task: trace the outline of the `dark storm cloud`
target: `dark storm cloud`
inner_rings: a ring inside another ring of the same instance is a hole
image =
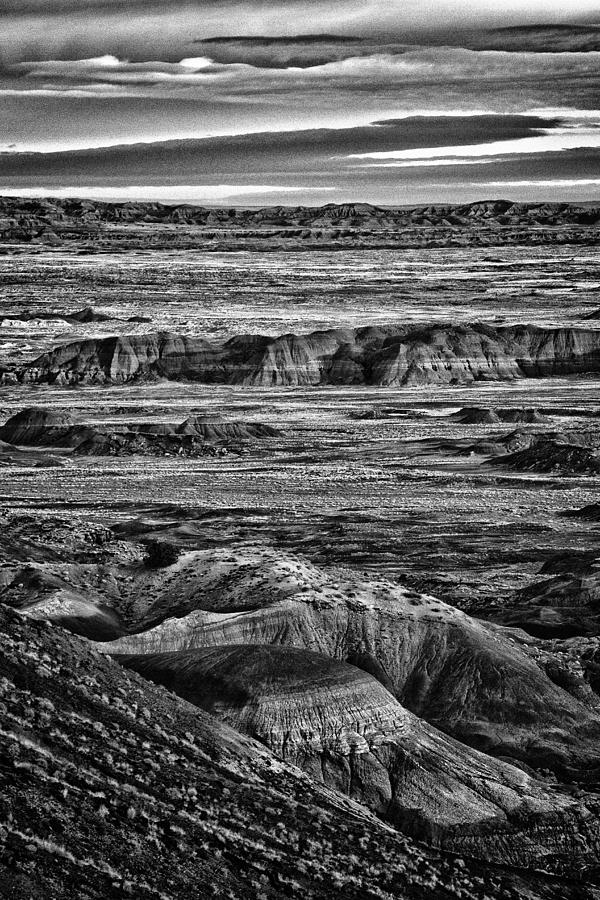
[[[82,183],[98,183],[114,179],[126,183],[162,184],[167,183],[190,184],[223,181],[271,178],[275,175],[295,177],[318,174],[334,180],[344,174],[344,169],[356,163],[345,158],[352,154],[394,151],[401,149],[444,147],[451,143],[458,145],[520,139],[539,134],[542,129],[551,129],[558,123],[536,117],[502,116],[476,116],[464,118],[419,118],[374,123],[366,127],[252,134],[194,141],[177,141],[51,154],[6,154],[0,157],[0,178],[73,179]]]
[[[194,40],[194,43],[221,44],[226,43],[242,43],[250,45],[281,45],[301,43],[305,44],[336,43],[355,43],[360,42],[361,38],[357,36],[326,34],[308,34],[304,35],[297,35],[269,36],[263,35],[243,36],[239,35],[225,36],[215,36],[210,38]]]
[[[464,160],[457,159],[451,164],[438,165],[434,159],[431,165],[424,168],[418,165],[413,168],[375,167],[361,167],[356,169],[356,177],[375,183],[423,183],[443,180],[449,184],[468,182],[485,184],[491,181],[509,181],[526,180],[533,181],[595,179],[600,180],[600,148],[575,148],[577,149],[533,154],[521,154]]]
[[[217,36],[210,38],[194,40],[195,50],[220,63],[246,63],[254,66],[280,68],[316,66],[357,55],[362,56],[384,52],[401,52],[402,48],[395,44],[388,44],[383,41],[375,42],[356,36],[325,34],[274,36]]]
[[[513,52],[539,52],[550,53],[600,51],[600,26],[589,25],[581,26],[566,24],[515,26],[480,32],[474,32],[452,36],[451,40],[471,49],[508,51]]]

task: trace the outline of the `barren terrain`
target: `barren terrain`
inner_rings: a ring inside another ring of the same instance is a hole
[[[227,896],[597,897],[600,798],[600,264],[588,224],[586,242],[402,249],[237,250],[101,249],[59,235],[57,240],[17,240],[11,232],[0,257],[0,599],[14,611],[3,611],[1,638],[10,653],[2,674],[16,724],[11,732],[29,773],[28,802],[50,810],[43,833],[29,833],[10,807],[3,833],[14,863],[21,859],[23,841],[36,847],[41,882],[48,892],[66,876],[46,854],[74,807],[62,805],[30,758],[42,732],[44,765],[57,784],[80,785],[56,771],[70,729],[63,722],[57,734],[43,731],[34,736],[20,722],[30,717],[18,687],[56,704],[73,654],[95,678],[85,727],[112,731],[112,701],[103,696],[145,694],[145,706],[174,703],[170,728],[151,735],[153,710],[142,727],[129,723],[131,748],[144,739],[145,758],[134,761],[147,780],[159,742],[172,740],[169,775],[179,785],[193,752],[184,731],[195,734],[203,754],[212,716],[225,723],[213,738],[220,758],[237,784],[250,784],[279,819],[281,797],[298,797],[297,844],[308,840],[307,809],[333,832],[346,815],[350,864],[331,836],[335,865],[347,866],[348,879],[332,875],[327,863],[317,879],[287,857],[285,881],[274,877],[270,819],[256,829],[258,875],[235,861],[236,850],[225,850]],[[161,795],[130,799],[164,860],[194,851],[188,877],[201,889],[207,878],[197,873],[225,832],[220,818],[206,835],[196,797]],[[292,348],[276,358],[281,380],[234,378],[241,355],[230,357],[229,382],[199,375],[188,343]],[[374,363],[359,358],[357,328],[368,349],[399,340],[419,376],[369,384]],[[332,339],[310,333],[343,330],[343,364],[333,379],[328,361],[301,380],[298,347]],[[132,370],[124,346],[146,355],[154,335],[176,336],[185,367]],[[116,869],[116,848],[128,814],[117,794],[126,790],[117,777],[102,813],[103,859]],[[35,664],[39,655],[50,672],[47,690],[12,659],[14,633]],[[111,878],[111,891],[129,884],[143,897],[144,852]],[[51,851],[63,867],[81,867],[87,847]],[[185,897],[177,879],[160,870],[161,897]],[[15,898],[30,897],[37,863],[14,883]],[[484,371],[463,335],[483,333]],[[192,777],[214,785],[222,777],[204,762]],[[228,834],[234,847],[247,838],[237,819]],[[376,865],[401,859],[387,881]],[[134,244],[143,225],[121,223]],[[170,836],[165,820],[187,820]]]

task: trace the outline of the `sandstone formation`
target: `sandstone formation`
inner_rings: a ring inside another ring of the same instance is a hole
[[[41,407],[29,407],[21,410],[10,418],[0,429],[0,440],[17,445],[52,445],[63,439],[71,430],[75,421],[69,412],[59,412]]]
[[[551,421],[536,408],[500,408],[478,407],[464,407],[451,417],[462,424],[496,424],[502,422],[536,424],[546,423]]]
[[[210,712],[228,724],[260,740],[282,758],[306,770],[312,778],[354,798],[410,833],[454,850],[473,852],[500,863],[532,864],[557,850],[543,845],[552,829],[546,831],[543,818],[575,813],[573,803],[553,794],[521,771],[468,748],[422,722],[405,710],[375,678],[356,668],[304,650],[269,646],[236,645],[174,653],[120,658],[120,662]]]
[[[200,439],[190,435],[143,433],[135,431],[129,432],[111,432],[96,431],[74,448],[75,455],[93,456],[130,456],[134,455],[163,457],[168,456],[192,457],[213,456],[225,452],[225,448],[218,449]]]
[[[492,896],[525,896],[537,900],[595,900],[595,892],[564,878],[534,872],[522,873],[425,849],[399,834],[352,800],[312,782],[310,778],[275,757],[266,747],[226,727],[213,717],[91,650],[89,644],[45,623],[34,623],[3,607],[0,611],[0,776],[3,782],[0,809],[0,882],[4,895],[12,900],[28,900],[32,897],[101,900],[111,897],[187,899],[222,895],[230,900],[258,900],[300,895],[310,900],[389,898],[396,900],[484,900]]]
[[[217,443],[235,440],[250,440],[256,438],[266,438],[278,436],[282,434],[281,430],[269,425],[261,423],[226,421],[217,416],[205,416],[199,415],[187,419],[176,428],[178,434],[197,436],[210,443]]]
[[[523,472],[558,473],[565,475],[600,475],[600,453],[583,446],[555,440],[543,436],[539,436],[529,447],[489,460],[488,464],[503,466]]]
[[[516,469],[536,471],[539,464],[539,471],[555,471],[567,474],[590,474],[592,467],[586,465],[587,453],[593,457],[596,451],[600,450],[600,433],[597,429],[583,428],[575,428],[560,430],[535,431],[519,428],[505,434],[491,433],[460,450],[463,455],[475,453],[500,458],[488,461],[494,465],[508,465]],[[448,447],[457,446],[449,441]]]
[[[598,766],[597,742],[600,738],[600,719],[569,694],[552,683],[544,671],[507,636],[436,599],[381,581],[364,581],[349,573],[335,573],[317,567],[300,558],[261,547],[215,549],[184,554],[175,565],[163,571],[161,584],[146,592],[137,587],[134,601],[128,608],[132,632],[102,646],[116,654],[151,654],[235,644],[269,644],[302,648],[353,664],[375,676],[406,708],[473,747],[535,765],[563,769]]]
[[[548,561],[541,569],[539,574],[544,577],[517,592],[509,604],[503,607],[497,620],[509,625],[522,628],[529,633],[544,638],[560,637],[565,638],[582,635],[595,636],[600,635],[600,560],[595,552],[581,554],[571,551],[563,556]]]
[[[185,379],[209,383],[226,383],[265,387],[330,384],[367,384],[396,387],[430,384],[466,384],[478,381],[593,373],[600,371],[600,332],[582,328],[543,328],[531,325],[496,327],[480,324],[459,326],[435,325],[425,327],[396,325],[351,328],[340,328],[303,335],[285,334],[275,338],[258,335],[242,335],[218,344],[202,338],[164,332],[78,341],[59,346],[13,373],[6,373],[5,380],[13,376],[25,383],[82,384],[122,383],[147,378]]]
[[[38,321],[64,321],[76,324],[78,323],[85,324],[99,322],[114,321],[114,317],[96,310],[89,306],[72,313],[67,312],[42,310],[24,311],[20,313],[10,313],[6,314],[0,319],[0,323],[7,321],[21,321],[25,322]],[[150,321],[147,318],[142,321]]]
[[[273,437],[282,434],[279,430],[262,423],[226,421],[217,416],[198,416],[189,418],[180,424],[158,423],[131,423],[94,426],[75,423],[70,414],[60,413],[41,407],[30,407],[15,413],[0,429],[0,440],[7,444],[43,447],[49,446],[71,448],[76,455],[101,456],[207,456],[226,453],[230,444],[237,445],[254,440]]]

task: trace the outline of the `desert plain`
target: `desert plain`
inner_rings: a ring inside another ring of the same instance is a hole
[[[96,817],[102,821],[102,865],[112,858],[129,820],[140,833],[103,888],[88,880],[79,897],[115,896],[189,896],[162,868],[155,884],[142,875],[150,834],[162,860],[184,858],[196,890],[216,883],[214,870],[193,861],[214,858],[211,842],[228,828],[232,843],[249,839],[228,793],[221,806],[234,820],[214,822],[208,839],[185,827],[173,836],[164,820],[198,815],[193,795],[153,780],[165,759],[190,773],[189,748],[211,740],[235,756],[235,782],[270,784],[265,767],[277,772],[279,797],[304,790],[297,839],[287,878],[277,872],[277,849],[249,873],[236,852],[225,852],[223,896],[458,897],[592,898],[599,895],[600,673],[600,266],[593,209],[580,212],[575,236],[555,209],[536,240],[521,238],[504,205],[485,214],[503,218],[484,244],[446,210],[418,223],[421,246],[401,246],[381,246],[382,213],[355,209],[343,239],[309,223],[299,250],[298,211],[276,240],[253,222],[250,236],[226,222],[217,243],[185,218],[185,226],[118,225],[130,244],[96,221],[84,236],[58,227],[7,229],[0,257],[0,366],[1,584],[12,729],[17,748],[7,766],[28,765],[27,804],[44,810],[42,833],[21,825],[13,788],[7,789],[5,840],[13,866],[28,841],[37,856],[10,885],[16,900],[34,895],[34,885],[57,891],[91,853]],[[14,691],[22,684],[55,705],[75,655],[103,685],[85,722],[104,721],[112,689],[127,707],[134,693],[145,694],[141,731],[159,714],[166,742],[179,735],[181,751],[163,751],[134,731],[128,743],[148,751],[133,767],[145,783],[130,815],[121,811],[123,784],[110,783],[115,797],[90,802],[87,846],[67,852],[54,832],[80,833],[73,801],[56,802],[47,783],[61,779],[65,727],[37,731]],[[320,862],[318,849],[305,844],[313,811],[324,804],[335,819],[362,823],[352,861]],[[11,628],[50,671],[43,677],[11,662]],[[196,759],[193,780],[227,781]],[[167,728],[164,703],[173,703],[171,718],[205,717]],[[29,762],[36,753],[46,756],[41,775]],[[184,358],[209,359],[195,374]],[[394,858],[390,879],[375,868]]]

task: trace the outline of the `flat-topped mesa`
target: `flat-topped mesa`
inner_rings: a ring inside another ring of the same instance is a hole
[[[240,335],[219,344],[200,337],[163,332],[85,340],[62,345],[5,377],[23,382],[64,384],[123,383],[135,380],[159,378],[263,387],[335,384],[365,384],[395,387],[429,384],[463,384],[484,380],[492,381],[600,372],[600,331],[583,328],[544,328],[532,325],[494,326],[475,323],[460,325],[405,326],[401,324],[331,329],[303,335],[286,334],[278,336]]]

